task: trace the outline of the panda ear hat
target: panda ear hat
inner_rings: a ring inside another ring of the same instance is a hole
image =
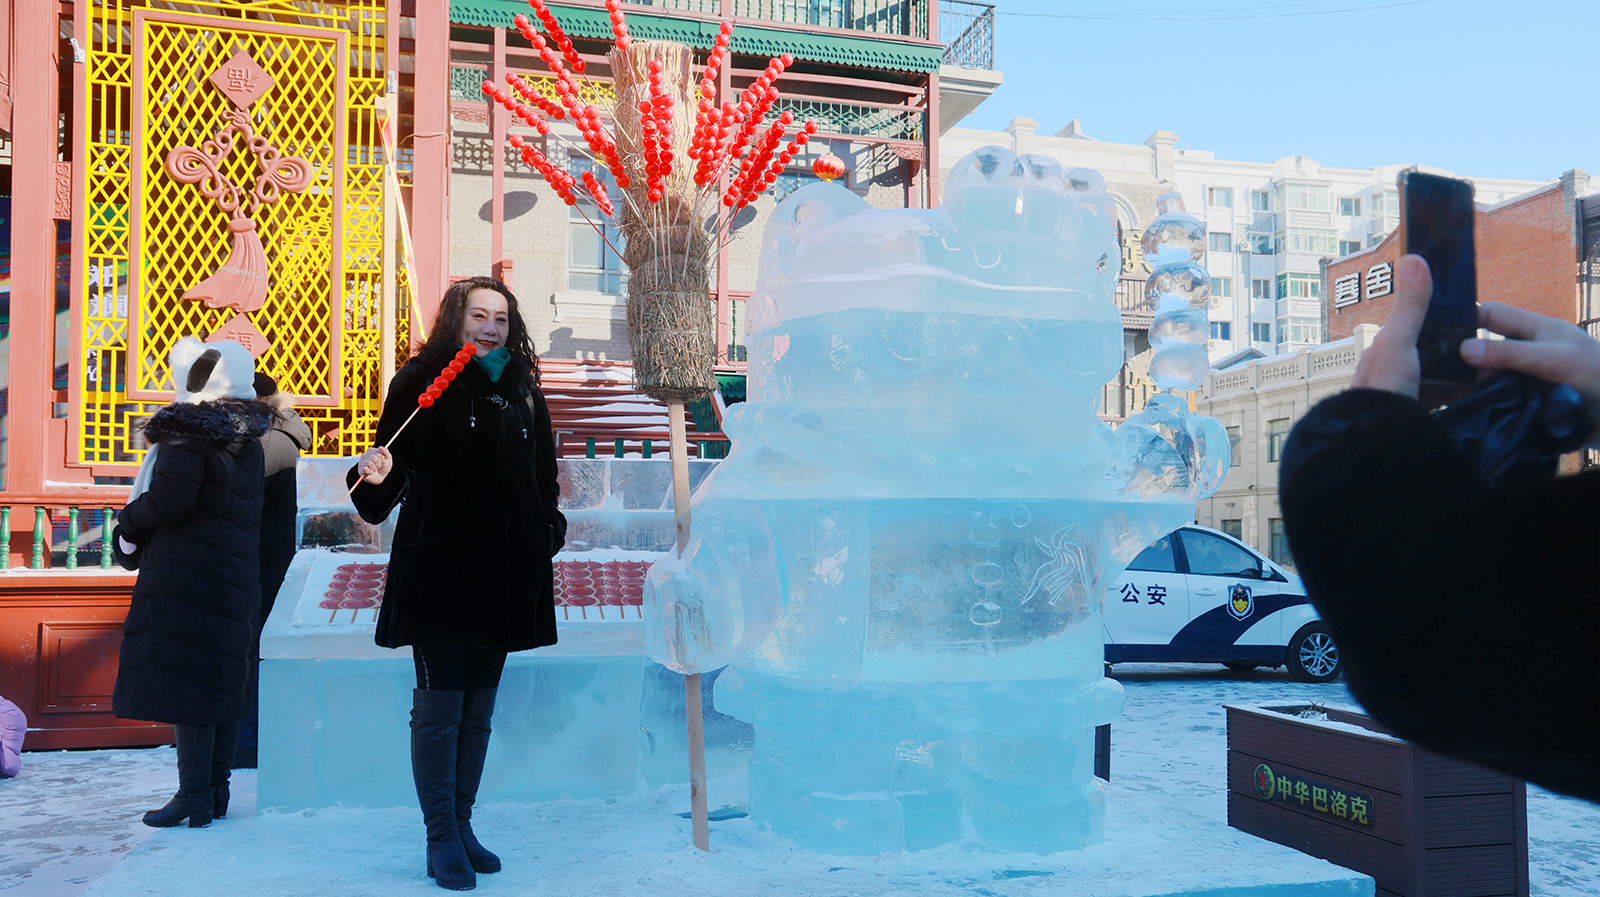
[[[227,398],[251,400],[256,397],[254,386],[254,359],[250,352],[237,342],[228,340],[206,343],[192,337],[184,337],[174,346],[169,360],[178,402],[195,404]]]

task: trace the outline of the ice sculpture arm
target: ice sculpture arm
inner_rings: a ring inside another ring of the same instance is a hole
[[[170,435],[162,440],[148,489],[124,507],[117,515],[118,528],[123,536],[137,545],[143,545],[153,530],[183,522],[195,509],[201,484],[205,481],[206,462],[205,442],[182,436]]]
[[[1373,716],[1402,736],[1434,750],[1470,759],[1565,793],[1600,799],[1600,617],[1600,561],[1593,548],[1600,540],[1600,474],[1592,472],[1554,480],[1520,492],[1492,492],[1418,401],[1375,389],[1353,389],[1323,401],[1295,426],[1286,445],[1280,476],[1280,504],[1297,570],[1344,657],[1351,690]]]
[[[355,486],[351,498],[363,520],[373,524],[382,523],[406,494],[412,474],[403,458],[413,453],[425,428],[415,426],[407,427],[391,445],[393,435],[417,407],[417,398],[432,380],[420,364],[413,362],[400,369],[392,381],[375,434],[374,445],[387,445],[393,465],[381,483],[362,482],[356,487],[359,472],[354,466],[347,472],[346,485]]]
[[[553,426],[546,401],[541,390],[531,386],[531,403],[534,414],[533,429],[536,441],[535,462],[536,485],[547,523],[550,528],[551,542],[550,553],[552,557],[564,547],[567,522],[559,507],[560,491]]]

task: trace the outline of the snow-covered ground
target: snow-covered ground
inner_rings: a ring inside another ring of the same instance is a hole
[[[231,815],[208,830],[154,830],[139,824],[140,813],[163,803],[175,787],[174,754],[169,749],[26,753],[20,778],[0,781],[0,897],[52,897],[245,893],[254,896],[438,893],[423,876],[420,816],[414,808],[254,814],[255,771],[236,773]],[[592,894],[657,895],[675,893],[846,895],[1069,894],[1094,854],[1005,857],[966,845],[880,857],[836,858],[800,852],[741,817],[712,823],[712,854],[690,848],[686,788],[675,787],[608,800],[488,805],[477,813],[478,831],[507,860],[505,873],[480,877],[480,893],[568,894],[576,882]],[[1214,666],[1124,665],[1115,671],[1128,693],[1128,710],[1113,726],[1111,821],[1129,830],[1160,825],[1147,809],[1131,825],[1117,803],[1167,806],[1225,822],[1225,704],[1317,703],[1354,706],[1343,684],[1296,684],[1279,671],[1230,672]],[[1530,892],[1545,897],[1584,897],[1600,892],[1600,807],[1529,788]],[[709,783],[711,808],[744,805],[743,777],[732,776]]]

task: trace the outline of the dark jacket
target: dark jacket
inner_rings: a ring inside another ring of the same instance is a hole
[[[396,503],[404,500],[394,537],[385,595],[378,618],[376,640],[382,646],[437,644],[483,646],[510,652],[556,643],[552,557],[563,545],[567,522],[558,509],[557,468],[551,422],[542,393],[532,385],[529,366],[514,357],[495,383],[472,361],[430,409],[423,409],[389,447],[395,467],[380,485],[360,484],[352,498],[366,521],[381,523]],[[417,407],[416,399],[451,358],[449,352],[425,352],[395,374],[376,433],[376,444],[385,444]],[[346,481],[356,482],[354,467]]]
[[[312,432],[293,408],[282,408],[269,431],[261,437],[265,472],[260,543],[260,582],[261,600],[258,626],[264,625],[296,550],[297,486],[296,468],[300,453],[311,448]]]
[[[1481,763],[1560,792],[1600,801],[1600,471],[1565,477],[1515,493],[1489,490],[1418,402],[1391,393],[1355,388],[1321,402],[1292,430],[1279,474],[1283,520],[1298,571],[1343,654],[1351,691],[1370,713],[1397,734],[1436,751]]]
[[[263,481],[262,449],[258,440],[269,424],[271,411],[252,401],[227,400],[200,404],[173,403],[155,412],[145,429],[146,438],[160,445],[149,488],[119,512],[115,537],[138,546],[132,556],[116,549],[119,564],[139,571],[125,625],[112,707],[118,717],[190,725],[235,723],[248,713],[246,694],[253,668],[251,661],[259,599],[258,545]]]

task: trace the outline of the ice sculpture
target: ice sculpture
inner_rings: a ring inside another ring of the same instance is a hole
[[[723,422],[734,449],[696,492],[692,538],[683,555],[656,562],[645,585],[651,652],[659,662],[685,673],[736,662],[716,683],[717,708],[754,724],[751,813],[803,848],[851,854],[922,848],[968,837],[997,849],[1042,852],[1079,847],[1102,838],[1103,796],[1091,771],[1093,729],[1121,712],[1121,686],[1103,677],[1101,595],[1129,560],[1153,539],[1192,518],[1195,499],[1214,490],[1229,460],[1222,426],[1167,395],[1115,433],[1095,416],[1096,399],[1122,363],[1122,319],[1111,298],[1120,258],[1111,199],[1098,173],[990,146],[961,159],[947,179],[945,206],[936,210],[879,210],[831,183],[804,187],[779,204],[765,232],[758,289],[749,301],[750,392]]]

